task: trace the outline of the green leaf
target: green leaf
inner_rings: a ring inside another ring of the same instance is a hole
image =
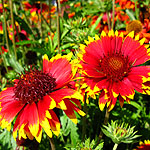
[[[28,40],[24,40],[22,41],[16,42],[16,45],[22,45],[20,46],[30,44],[36,44],[34,43],[38,44],[40,42],[36,41]]]
[[[16,142],[13,137],[12,135],[10,140],[11,140],[12,149],[13,148],[15,150],[17,146]]]
[[[131,20],[135,20],[135,17],[133,12],[132,12],[128,9],[125,10],[127,14],[130,18]]]
[[[48,49],[44,48],[32,48],[32,51],[38,52],[42,54],[42,55],[46,54],[49,55],[50,51]]]
[[[55,50],[58,44],[58,39],[57,41],[58,36],[56,35],[58,35],[57,30],[53,38],[54,43],[53,48],[53,50]]]
[[[104,146],[104,142],[100,143],[95,149],[96,150],[102,150],[103,146]]]
[[[64,31],[61,36],[61,41],[63,39],[70,30],[69,30],[65,28]]]
[[[79,135],[77,131],[78,129],[76,124],[75,124],[70,120],[71,134],[71,143],[75,146],[77,143],[79,139]]]
[[[66,49],[70,47],[71,44],[69,43],[65,44],[64,45],[60,47],[60,50]]]
[[[8,150],[12,148],[13,146],[13,149],[16,149],[16,144],[14,144],[16,143],[15,140],[13,139],[15,143],[13,143],[12,144],[12,139],[13,137],[11,133],[5,129],[1,131],[0,138],[0,142],[1,146],[0,144],[1,147],[2,145],[3,149],[7,149]]]
[[[15,13],[14,15],[14,19],[18,22],[22,29],[24,29],[27,33],[32,34],[34,33],[32,31],[26,22],[21,18],[17,15]]]
[[[143,107],[142,109],[142,105],[141,107],[137,102],[133,101],[132,100],[130,104],[136,108],[142,111]]]
[[[10,55],[9,58],[9,60],[8,60],[10,64],[14,69],[16,72],[21,73],[23,70],[23,68],[15,58],[14,56]]]
[[[53,42],[50,36],[48,36],[48,40],[49,38],[48,43],[49,47],[47,47],[51,50],[52,50],[53,44]]]
[[[73,123],[66,115],[67,114],[63,114],[63,116],[61,116],[60,121],[61,119],[62,127],[62,135],[67,136],[70,134],[71,142],[72,146],[76,146],[76,145],[79,140],[78,128],[76,124]]]
[[[61,133],[65,136],[68,136],[70,132],[70,126],[68,124],[68,120],[69,120],[67,116],[64,114],[64,115],[60,117],[62,128],[62,132],[64,133]]]
[[[90,34],[91,35],[94,31],[97,26],[101,20],[102,19],[102,15],[100,15],[93,26],[91,27]]]

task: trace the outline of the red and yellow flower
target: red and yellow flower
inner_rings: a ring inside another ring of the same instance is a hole
[[[119,3],[120,7],[123,9],[134,9],[135,7],[134,1],[133,3],[131,0],[116,0],[115,3]]]
[[[150,148],[150,140],[144,140],[144,142],[140,142],[139,145],[141,146],[137,146],[137,148],[133,150],[149,150]]]
[[[75,12],[72,12],[68,14],[68,18],[73,18],[75,16]]]
[[[0,13],[3,13],[2,3],[0,3]],[[5,3],[4,1],[4,8],[5,12],[7,9],[5,8],[9,5],[5,4]]]
[[[128,34],[130,32],[133,31],[135,32],[136,35],[138,33],[140,35],[140,39],[144,37],[146,38],[145,43],[149,43],[150,39],[150,32],[149,34],[150,28],[150,23],[149,19],[144,19],[144,23],[143,23],[138,20],[134,20],[130,22],[126,25],[126,30]]]
[[[60,123],[58,118],[53,110],[56,107],[62,109],[71,120],[75,123],[77,123],[77,119],[74,111],[78,112],[81,115],[86,115],[80,109],[80,104],[79,99],[83,97],[77,92],[67,86],[70,81],[73,80],[75,73],[76,69],[76,65],[69,61],[73,55],[69,54],[65,56],[62,56],[59,54],[49,60],[47,55],[44,55],[43,62],[43,70],[39,70],[31,68],[27,71],[23,71],[26,73],[20,75],[19,79],[14,80],[14,87],[9,87],[3,90],[0,94],[0,124],[2,128],[6,128],[10,130],[12,121],[14,123],[13,134],[14,138],[18,137],[20,141],[21,138],[27,139],[28,137],[31,141],[34,137],[39,142],[41,141],[42,129],[43,129],[49,137],[52,137],[52,131],[57,137],[60,131]]]
[[[8,49],[5,48],[5,46],[1,46],[2,54],[9,51],[8,50]],[[0,52],[0,54],[1,54],[1,53]]]
[[[23,2],[24,8],[26,11],[29,10],[31,15],[31,18],[30,18],[32,22],[36,23],[41,22],[41,20],[38,16],[38,14],[42,13],[42,16],[46,19],[49,24],[49,19],[47,19],[51,16],[49,15],[53,16],[56,11],[56,6],[51,6],[51,11],[50,9],[49,11],[49,7],[46,3],[42,3],[39,1],[36,2],[31,5],[29,2],[25,1]],[[41,11],[42,8],[42,12]],[[50,13],[48,12],[50,11]]]
[[[150,59],[149,50],[147,46],[143,45],[145,38],[144,38],[139,41],[139,35],[134,37],[134,32],[129,33],[124,39],[123,34],[124,33],[118,34],[118,31],[115,32],[111,30],[108,35],[103,31],[100,37],[96,35],[94,39],[89,36],[89,41],[85,41],[86,45],[81,44],[80,47],[81,50],[78,55],[81,60],[80,64],[82,65],[82,74],[84,75],[85,81],[87,85],[87,91],[91,91],[91,94],[96,93],[100,93],[99,100],[99,106],[102,111],[107,103],[108,111],[112,110],[116,103],[118,98],[122,108],[124,101],[130,103],[130,99],[133,99],[135,92],[135,90],[141,93],[146,94],[150,94],[149,90],[149,86],[150,66],[140,66],[144,63]]]
[[[61,5],[62,4],[68,1],[69,0],[60,0]]]
[[[81,3],[79,2],[75,4],[74,5],[75,9],[76,7],[80,7],[81,5]]]
[[[3,34],[3,29],[2,22],[0,22],[0,34]]]
[[[25,1],[23,3],[25,7],[25,10],[29,10],[30,8],[30,13],[35,12],[40,13],[41,11],[40,5],[40,1],[38,1],[34,3],[31,5],[29,2]],[[42,12],[47,11],[48,11],[49,7],[47,4],[43,3],[42,4]]]
[[[118,20],[122,21],[123,22],[129,22],[130,21],[129,17],[120,7],[116,7],[115,9],[116,13],[115,19]]]

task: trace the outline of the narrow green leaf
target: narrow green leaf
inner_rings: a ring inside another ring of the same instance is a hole
[[[79,135],[77,131],[78,129],[76,124],[75,124],[71,121],[70,120],[71,124],[71,127],[70,125],[71,129],[71,143],[75,146],[77,143],[79,139]]]
[[[142,111],[142,106],[140,106],[137,102],[133,101],[132,100],[130,104],[136,108]]]
[[[135,18],[134,13],[133,13],[128,9],[125,10],[127,14],[130,18],[131,20],[135,20]]]
[[[90,34],[92,34],[97,26],[101,20],[102,19],[102,15],[100,15],[93,26],[91,27]]]
[[[57,30],[53,38],[54,43],[53,48],[53,50],[55,50],[58,44],[58,42],[57,37],[58,39],[57,35],[57,33],[58,35]]]
[[[19,15],[14,14],[14,18],[19,24],[22,28],[23,29],[28,33],[31,34],[33,34],[32,31],[28,25],[23,19],[18,16]]]
[[[102,150],[103,146],[104,146],[104,142],[100,143],[95,149],[96,150]]]
[[[61,41],[65,36],[70,30],[69,30],[65,28],[64,31],[61,36]]]
[[[70,47],[70,43],[66,43],[68,44],[64,44],[64,45],[60,47],[60,50],[66,49]]]
[[[28,40],[24,40],[22,41],[16,42],[16,45],[20,45],[23,46],[21,45],[33,44],[37,43],[38,44],[40,42],[36,41]]]
[[[15,58],[14,56],[13,58],[12,54],[10,57],[9,55],[9,62],[12,67],[13,67],[16,72],[21,73],[23,70],[23,68]]]

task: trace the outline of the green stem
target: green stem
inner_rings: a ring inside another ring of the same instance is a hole
[[[139,12],[137,6],[137,0],[134,0],[135,6],[135,11],[136,19],[139,20]]]
[[[115,12],[115,0],[113,0],[112,3],[113,7],[112,8],[112,24],[111,28],[113,31],[114,26],[114,22]]]
[[[8,39],[8,35],[7,28],[6,15],[4,7],[4,0],[2,0],[2,6],[3,12],[4,22],[5,36],[6,42],[6,46],[8,50],[9,55],[10,55],[10,51]]]
[[[14,53],[17,61],[16,45],[15,44],[15,34],[14,21],[13,8],[13,4],[12,0],[9,0],[10,9],[11,17],[12,30],[13,34],[13,39],[12,39],[14,51]]]
[[[41,39],[43,39],[43,35],[42,22],[42,2],[40,0],[40,21],[41,19],[40,25],[41,37]]]
[[[51,28],[46,20],[42,14],[41,13],[42,17],[42,18],[45,23],[49,29],[50,31],[51,34],[52,32]]]
[[[109,31],[111,28],[110,21],[109,12],[107,10],[106,14],[107,14],[108,26]]]
[[[16,4],[15,3],[13,4],[14,8],[15,14],[18,15],[17,8],[16,9]],[[21,28],[19,24],[18,23],[19,33],[21,30]],[[18,33],[17,27],[16,29],[16,25],[15,24],[15,28]]]
[[[109,118],[109,114],[111,113],[108,112],[108,108],[106,108],[105,118],[104,121],[104,125],[107,125]],[[103,136],[103,133],[101,129],[99,136],[97,145],[98,145]]]
[[[83,121],[82,128],[82,141],[86,140],[85,139],[86,131],[86,123],[87,117],[86,119],[87,114],[87,103],[86,102],[87,94],[85,92],[84,103],[83,110],[86,114],[83,118],[82,121]]]
[[[51,150],[56,150],[53,138],[49,138],[51,147]]]
[[[116,150],[118,146],[119,145],[115,143],[114,148],[113,146],[113,150]]]
[[[32,28],[31,23],[27,16],[26,17],[26,13],[24,13],[25,21],[32,32],[34,42],[36,38],[36,35],[35,37],[34,32]],[[20,0],[20,5],[22,10],[24,11],[24,8],[22,4],[22,0]]]
[[[7,72],[8,72],[8,67],[7,67],[5,59],[2,53],[2,50],[0,45],[0,50],[1,56],[3,60],[4,66]]]
[[[60,55],[60,0],[56,0],[57,4],[57,33],[58,47],[58,52]]]
[[[49,0],[49,26],[51,30],[51,0]]]

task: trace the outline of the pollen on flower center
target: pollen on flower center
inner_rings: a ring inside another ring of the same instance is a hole
[[[110,54],[106,56],[101,60],[100,64],[101,68],[101,72],[103,72],[107,78],[115,81],[122,80],[127,74],[130,70],[130,65],[128,60],[129,59],[125,57],[120,53],[116,53],[114,54]]]
[[[38,101],[43,99],[44,96],[52,92],[56,86],[56,83],[54,78],[50,75],[41,71],[34,69],[35,70],[30,69],[29,71],[25,71],[25,74],[21,74],[20,77],[15,85],[15,87],[14,91],[15,95],[14,96],[16,100],[22,101],[23,104],[27,103],[38,102]]]
[[[119,70],[122,66],[123,68],[123,62],[121,58],[117,57],[112,57],[108,60],[108,64],[112,69],[117,70]]]
[[[128,23],[130,24],[127,24],[126,29],[126,30],[128,33],[130,33],[128,32],[134,31],[135,33],[136,34],[142,31],[142,23],[138,20],[134,20]]]

